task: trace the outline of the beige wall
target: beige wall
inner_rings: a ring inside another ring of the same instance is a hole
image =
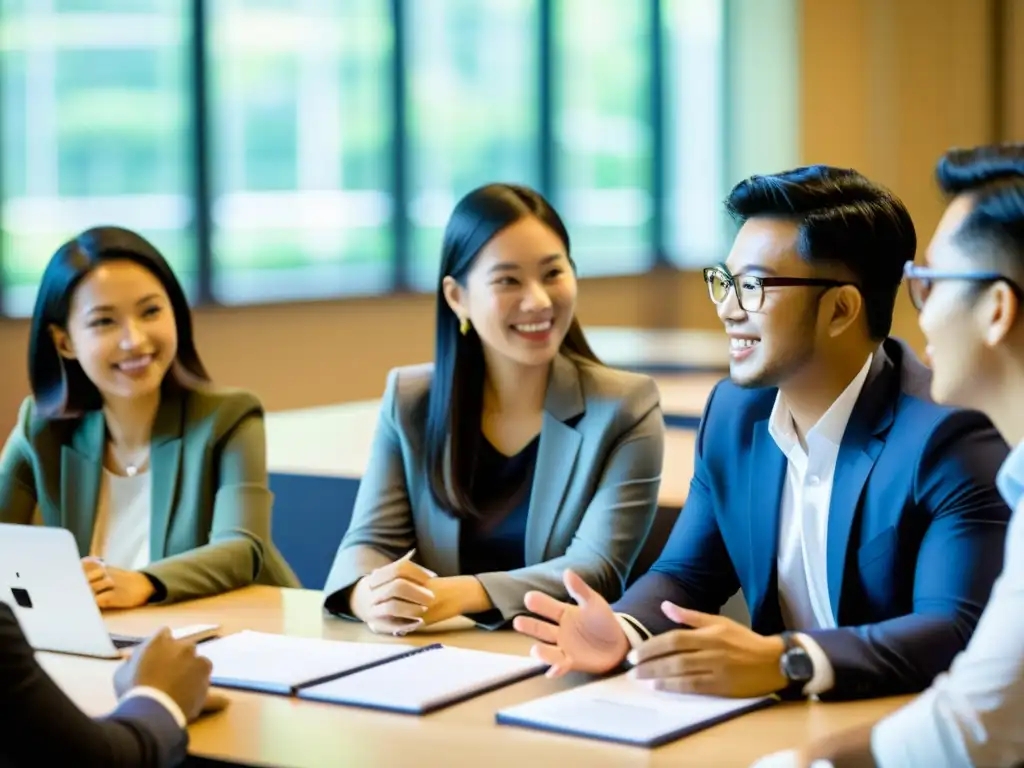
[[[997,126],[994,30],[993,0],[805,0],[795,6],[799,24],[798,141],[800,161],[851,165],[891,186],[908,204],[924,244],[943,206],[930,180],[937,156],[950,145],[982,143],[998,137],[1024,139],[1024,0],[1006,1],[1002,126]],[[223,383],[248,387],[260,394],[271,410],[378,396],[388,367],[430,358],[434,307],[430,296],[396,296],[387,298],[232,309],[200,309],[196,314],[198,344],[214,376]],[[697,273],[665,274],[585,281],[582,287],[580,315],[585,324],[694,327],[716,327],[716,320]],[[23,321],[0,321],[0,430],[9,430],[18,403],[26,392],[25,367],[27,326]],[[915,318],[904,296],[900,296],[895,331],[920,346]],[[779,2],[780,13],[793,13],[793,0],[756,0],[761,13],[765,3]],[[787,150],[764,149],[765,157],[785,156]],[[744,156],[743,172],[751,172],[752,157]]]

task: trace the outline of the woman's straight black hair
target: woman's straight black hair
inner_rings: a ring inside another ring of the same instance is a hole
[[[102,406],[102,397],[77,361],[63,358],[59,353],[52,332],[53,327],[66,329],[73,292],[85,276],[102,263],[117,260],[130,260],[153,274],[160,282],[168,295],[174,315],[178,339],[177,357],[164,383],[190,389],[209,382],[209,377],[195,347],[191,314],[185,294],[168,263],[155,247],[139,234],[119,227],[105,226],[87,230],[61,246],[51,258],[41,279],[31,323],[28,362],[30,383],[37,416],[51,419],[74,418]]]
[[[426,466],[432,495],[439,507],[461,520],[478,516],[470,497],[476,461],[482,447],[482,417],[485,364],[481,342],[474,329],[462,336],[458,318],[446,302],[443,287],[445,277],[450,276],[464,286],[467,274],[484,246],[507,227],[527,217],[536,217],[561,239],[573,269],[568,231],[559,215],[541,194],[525,186],[506,184],[491,184],[473,190],[460,200],[449,219],[443,238],[441,263],[437,288],[435,367],[427,406],[426,425]],[[575,316],[561,347],[562,352],[596,363],[601,363],[590,347]]]

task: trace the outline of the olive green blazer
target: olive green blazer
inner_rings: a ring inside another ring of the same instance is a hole
[[[165,586],[167,602],[214,595],[255,583],[293,587],[300,583],[271,541],[272,495],[268,487],[263,409],[258,399],[247,391],[212,389],[166,392],[158,411],[151,439],[150,470],[152,477],[150,564],[142,570]],[[30,524],[37,509],[43,525],[68,528],[75,536],[82,557],[90,553],[106,439],[106,423],[101,411],[90,411],[78,419],[47,419],[36,417],[31,396],[21,406],[18,422],[0,454],[0,523]]]

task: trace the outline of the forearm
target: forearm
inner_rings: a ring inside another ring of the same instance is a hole
[[[0,660],[0,719],[4,724],[5,737],[0,744],[0,764],[63,765],[115,767],[175,765],[184,759],[188,735],[178,724],[171,713],[154,700],[139,696],[123,702],[107,719],[92,720],[84,714],[37,664],[23,638],[0,628],[4,656]]]
[[[710,607],[693,598],[690,593],[680,582],[664,573],[652,571],[639,578],[611,608],[617,613],[628,615],[641,625],[652,636],[680,627],[663,614],[661,607],[662,602],[667,601],[683,608],[687,608],[709,613],[717,612],[719,606]]]
[[[621,593],[621,578],[608,562],[594,558],[583,558],[566,555],[545,562],[511,571],[476,574],[475,578],[481,584],[492,606],[499,611],[505,621],[527,612],[523,601],[527,592],[538,591],[560,600],[566,600],[569,596],[562,580],[565,570],[572,570],[592,588],[608,600],[613,599]]]
[[[140,570],[147,575],[157,580],[165,591],[161,602],[175,602],[220,594],[252,584],[260,569],[262,561],[262,545],[253,538],[240,534],[195,549],[185,553],[154,562]]]
[[[441,599],[444,604],[439,607],[443,613],[453,616],[457,615],[476,614],[491,610],[494,606],[484,586],[475,576],[464,576],[443,577],[437,580],[443,584],[443,588],[436,591],[441,591],[443,595]]]
[[[828,658],[834,672],[834,686],[820,695],[822,699],[842,700],[914,693],[924,690],[938,674],[948,669],[954,658],[966,646],[966,640],[956,628],[955,621],[947,617],[913,614],[875,624],[826,630],[812,630],[804,633],[817,642]]]

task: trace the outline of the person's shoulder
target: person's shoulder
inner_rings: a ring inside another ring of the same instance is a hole
[[[568,358],[575,366],[578,374],[581,389],[588,406],[592,403],[608,403],[618,408],[649,410],[660,403],[659,391],[655,380],[648,375],[612,367],[582,358],[573,356]]]
[[[981,412],[935,401],[931,393],[932,371],[920,359],[906,342],[894,337],[886,340],[884,348],[889,358],[898,369],[898,397],[894,417],[895,426],[903,431],[909,431],[918,437],[933,438],[951,431],[958,432],[982,431],[995,433],[995,428],[988,416]]]
[[[182,396],[186,404],[186,423],[208,423],[213,425],[215,432],[225,431],[242,421],[252,416],[264,416],[264,407],[259,397],[250,391],[239,388],[204,385],[185,391]]]
[[[22,440],[33,448],[38,449],[43,446],[51,446],[68,442],[80,423],[80,417],[52,417],[41,412],[33,395],[28,395],[22,402],[19,408],[17,420],[12,438]]]
[[[431,362],[419,364],[395,367],[388,372],[385,394],[393,398],[396,406],[400,410],[407,410],[417,407],[429,394],[434,372],[434,364]]]
[[[769,417],[778,395],[778,387],[744,387],[737,384],[727,374],[715,384],[710,393],[705,408],[704,419],[714,414],[715,419],[727,418],[741,422],[748,423]]]

